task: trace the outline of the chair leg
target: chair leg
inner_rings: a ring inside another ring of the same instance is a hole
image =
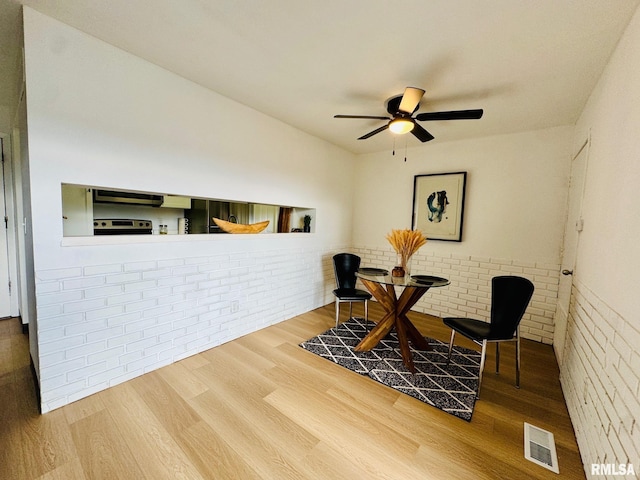
[[[496,342],[496,375],[499,374],[500,353],[500,343],[498,342]]]
[[[447,361],[446,365],[449,366],[451,358],[452,350],[453,345],[456,332],[456,331],[452,329],[451,338],[450,336],[450,341],[448,349],[448,354]]]
[[[365,299],[364,304],[365,322],[368,322],[368,300],[366,300]]]
[[[520,388],[520,343],[519,326],[516,330],[516,388]]]
[[[483,340],[482,346],[481,357],[481,361],[479,370],[478,385],[477,393],[476,395],[476,399],[479,399],[480,392],[483,374],[483,371],[485,362],[487,345],[487,340]]]
[[[338,327],[339,317],[339,305],[340,303],[338,298],[336,298],[335,305],[336,326],[336,328]]]

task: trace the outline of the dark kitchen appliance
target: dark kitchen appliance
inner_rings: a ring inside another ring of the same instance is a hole
[[[131,235],[152,234],[152,220],[128,219],[94,219],[94,235]]]
[[[132,205],[144,205],[157,207],[161,206],[164,200],[164,196],[162,195],[152,194],[139,192],[117,191],[113,190],[93,189],[93,198],[95,203],[129,204]]]
[[[190,209],[185,211],[185,215],[189,223],[189,233],[201,234],[212,233],[210,234],[226,233],[213,222],[212,217],[231,221],[235,223],[250,223],[250,208],[248,203],[236,202],[228,202],[216,200],[192,199]]]

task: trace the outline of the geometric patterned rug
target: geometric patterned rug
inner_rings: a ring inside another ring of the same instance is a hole
[[[428,351],[411,350],[417,372],[413,374],[403,365],[395,329],[370,352],[355,352],[353,349],[370,330],[374,324],[367,325],[364,319],[355,317],[299,345],[303,348],[359,374],[366,375],[379,382],[464,420],[470,421],[472,416],[475,403],[480,359],[480,352],[454,345],[450,365],[446,366],[448,344],[431,338],[426,338],[433,349]]]

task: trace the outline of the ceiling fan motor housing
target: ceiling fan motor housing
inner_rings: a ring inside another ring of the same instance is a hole
[[[391,97],[387,101],[387,112],[394,116],[404,115],[409,117],[419,109],[420,105],[418,102],[413,112],[407,113],[399,111],[399,107],[403,97],[403,95],[399,95]]]

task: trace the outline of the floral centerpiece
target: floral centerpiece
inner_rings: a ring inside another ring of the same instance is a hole
[[[403,276],[410,272],[408,267],[410,258],[419,248],[425,244],[427,240],[421,231],[405,229],[403,230],[392,230],[386,237],[389,242],[397,253],[398,257],[397,265],[391,273],[395,276]]]

